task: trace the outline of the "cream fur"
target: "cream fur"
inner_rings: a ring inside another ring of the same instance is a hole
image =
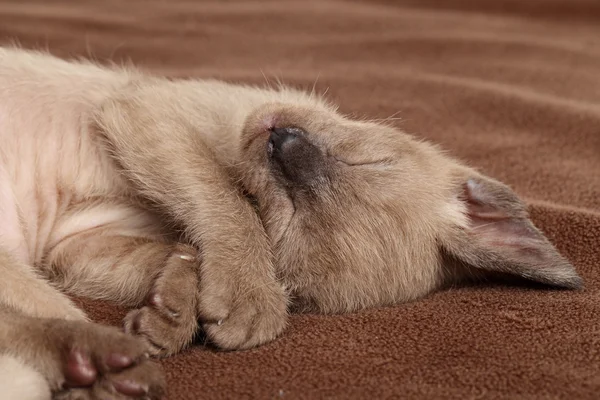
[[[0,387],[2,390],[2,399],[35,400],[50,400],[51,394],[43,375],[33,368],[24,364],[16,358],[6,355],[0,355]]]
[[[97,376],[89,388],[59,390],[65,382],[81,377],[60,364],[82,348],[86,357],[111,355],[118,343],[133,342],[118,352],[138,358],[144,349],[159,357],[176,353],[188,346],[196,330],[198,317],[211,342],[226,349],[246,349],[272,340],[284,330],[289,308],[330,313],[343,312],[413,300],[451,283],[493,272],[514,275],[562,287],[580,287],[580,278],[529,220],[524,206],[509,188],[461,164],[432,145],[413,138],[390,126],[346,118],[320,97],[287,88],[264,89],[207,80],[170,81],[131,69],[108,68],[85,62],[67,62],[42,53],[0,47],[0,235],[0,354],[12,354],[15,358],[0,357],[0,369],[15,364],[10,380],[0,381],[0,390],[21,390],[23,381],[32,380],[30,396],[41,396],[51,390],[57,398],[105,394],[103,382],[112,381],[106,365],[95,365]],[[136,308],[125,319],[125,328],[139,340],[90,324],[64,293],[110,300]],[[146,384],[151,398],[160,398],[165,383],[154,363],[143,362],[119,373]],[[272,137],[277,130],[293,135],[294,151],[273,148]],[[55,347],[67,334],[72,339],[66,347]]]

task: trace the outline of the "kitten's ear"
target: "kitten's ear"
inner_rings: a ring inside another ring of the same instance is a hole
[[[575,289],[582,287],[583,282],[569,262],[563,258],[545,236],[534,226],[529,217],[525,206],[509,187],[495,180],[476,174],[471,174],[462,184],[458,199],[464,205],[468,219],[468,225],[448,240],[442,240],[443,254],[456,266],[466,272],[471,271],[478,275],[487,271],[497,273],[511,275],[557,287]]]

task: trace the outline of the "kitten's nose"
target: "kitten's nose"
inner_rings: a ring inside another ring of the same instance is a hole
[[[299,128],[291,127],[287,128],[273,128],[270,134],[267,152],[272,162],[271,165],[278,170],[279,170],[288,183],[301,184],[307,185],[324,173],[324,163],[323,156],[318,147],[313,144],[308,140],[306,132]]]
[[[293,146],[298,139],[298,133],[292,128],[273,128],[270,135],[269,139],[269,143],[270,151],[276,158],[278,154],[280,155],[288,148]]]

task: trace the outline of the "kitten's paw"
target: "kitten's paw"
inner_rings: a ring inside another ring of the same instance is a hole
[[[158,364],[149,360],[139,364],[136,368],[124,370],[118,374],[118,378],[110,376],[106,377],[97,384],[91,387],[77,388],[72,388],[59,392],[53,396],[53,400],[96,400],[113,399],[118,400],[141,399],[159,399],[163,397],[165,384],[163,377],[156,374],[159,369]],[[148,381],[157,382],[158,379],[162,380],[161,386],[154,384],[148,385]],[[107,383],[112,379],[112,383]]]
[[[216,345],[221,348],[230,350],[251,348],[272,341],[284,330],[287,319],[287,298],[282,287],[276,282],[263,283],[257,282],[255,287],[246,289],[235,287],[230,281],[224,282],[208,282],[202,281],[200,295],[200,315],[207,337]]]
[[[161,275],[156,281],[153,288],[147,298],[146,306],[130,312],[124,319],[124,327],[126,332],[137,335],[147,342],[152,355],[165,357],[179,352],[189,345],[198,329],[197,311],[198,295],[198,280],[195,264],[199,263],[197,251],[191,247],[180,244],[169,258]]]
[[[46,364],[45,368],[56,362],[61,375],[55,377],[54,382],[50,382],[52,387],[61,387],[54,394],[54,399],[132,399],[140,398],[161,399],[165,393],[166,382],[160,366],[149,359],[146,345],[137,338],[120,332],[115,328],[89,323],[66,321],[56,321],[50,325],[45,334],[49,340],[45,345],[51,344],[54,348],[50,349],[52,353],[51,364]],[[55,370],[50,374],[57,374]]]

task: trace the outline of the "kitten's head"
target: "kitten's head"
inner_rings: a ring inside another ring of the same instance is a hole
[[[492,274],[511,275],[559,287],[578,288],[583,283],[572,267],[530,221],[524,205],[508,187],[469,168],[448,157],[432,145],[419,141],[389,126],[345,118],[326,105],[307,102],[304,106],[281,103],[268,104],[254,111],[245,123],[240,148],[242,184],[256,200],[265,229],[272,240],[280,277],[289,289],[298,307],[326,312],[338,312],[414,299],[446,284]]]

